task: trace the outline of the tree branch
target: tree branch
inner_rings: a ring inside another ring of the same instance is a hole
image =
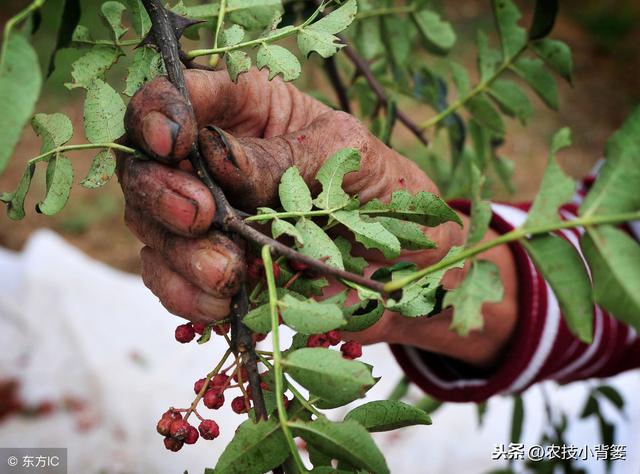
[[[351,113],[351,108],[347,93],[347,90],[340,76],[335,62],[335,58],[332,56],[324,60],[324,68],[335,91],[339,101],[341,109],[347,113]]]

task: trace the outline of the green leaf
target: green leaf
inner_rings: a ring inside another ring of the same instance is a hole
[[[73,127],[70,119],[62,113],[46,114],[41,113],[34,116],[32,120],[32,126],[36,134],[42,138],[42,145],[39,153],[43,154],[67,143],[71,138],[73,134]]]
[[[371,375],[369,367],[361,362],[353,360],[343,359],[341,352],[320,348],[303,348],[289,353],[283,361],[284,368],[297,382],[314,394],[331,403],[343,405],[363,396],[374,385],[375,381]]]
[[[236,23],[248,30],[257,30],[265,28],[275,24],[277,19],[282,15],[283,11],[282,0],[229,0],[227,3],[227,17],[231,23]]]
[[[74,30],[72,36],[72,41],[78,43],[87,43],[91,44],[95,41],[88,28],[82,25],[77,25]]]
[[[129,29],[122,26],[122,15],[126,8],[122,3],[115,1],[105,1],[101,7],[101,13],[107,24],[112,30],[116,40],[120,39]]]
[[[109,45],[94,45],[80,58],[73,62],[71,75],[74,81],[70,83],[65,83],[66,87],[70,89],[82,87],[88,89],[94,80],[99,79],[104,79],[105,74],[118,60],[122,53],[121,49],[115,46]]]
[[[622,411],[625,403],[624,399],[620,393],[613,387],[609,385],[599,385],[595,390],[595,392],[599,393],[608,399],[618,410]]]
[[[359,51],[365,59],[370,60],[384,53],[384,45],[381,34],[381,27],[380,18],[368,18],[357,21],[355,26],[356,30],[354,41],[357,51]]]
[[[16,32],[12,32],[2,47],[7,49],[0,70],[0,108],[2,112],[0,116],[0,174],[4,171],[22,134],[22,130],[30,118],[34,107],[38,99],[42,82],[42,77],[37,55],[33,48],[23,36]]]
[[[355,421],[331,422],[325,419],[320,419],[310,422],[295,421],[289,423],[295,434],[301,437],[316,449],[333,459],[345,462],[352,466],[364,469],[369,472],[376,474],[389,473],[384,457],[365,428]]]
[[[97,154],[93,160],[92,164],[88,173],[84,180],[80,183],[83,187],[91,189],[98,188],[102,186],[108,182],[114,174],[116,167],[116,161],[112,151],[110,150],[103,150]]]
[[[412,19],[416,25],[423,38],[425,49],[436,54],[445,54],[454,46],[456,39],[456,35],[450,23],[442,20],[439,14],[430,10],[425,9],[411,15]]]
[[[199,345],[207,343],[211,339],[212,327],[211,325],[207,325],[204,330],[202,334],[200,336],[196,341]]]
[[[283,463],[289,454],[286,440],[277,419],[272,418],[267,421],[260,421],[256,423],[250,420],[244,421],[237,429],[233,438],[220,456],[213,473],[228,474],[243,474],[268,472]]]
[[[7,209],[8,217],[13,220],[22,220],[25,216],[24,205],[25,197],[29,190],[33,175],[35,171],[35,164],[28,164],[18,185],[15,191],[10,194],[10,201],[8,196],[3,196],[3,201],[9,200]]]
[[[501,61],[501,57],[499,52],[489,47],[489,42],[487,34],[483,31],[479,29],[477,36],[477,47],[478,51],[477,64],[479,74],[482,82],[486,82],[494,75],[497,68]]]
[[[286,324],[297,332],[309,335],[314,334],[323,333],[338,328],[346,322],[342,314],[342,310],[338,305],[324,302],[319,302],[309,299],[303,300],[299,300],[287,294],[278,303],[281,313],[283,319]]]
[[[142,85],[160,75],[164,73],[164,67],[160,53],[147,46],[136,49],[132,62],[129,66],[126,81],[126,86],[123,93],[128,96],[133,96]]]
[[[377,432],[388,431],[420,424],[429,426],[432,422],[428,414],[424,411],[402,402],[394,400],[385,400],[383,401],[373,401],[359,406],[348,412],[344,419],[345,421],[352,420],[357,422],[370,432]]]
[[[536,266],[550,285],[556,296],[566,322],[572,333],[585,342],[590,343],[593,337],[593,300],[589,278],[581,258],[576,250],[568,241],[553,235],[544,235],[521,241],[522,242]]]
[[[460,286],[446,293],[443,304],[445,307],[450,306],[454,307],[453,318],[450,328],[462,336],[467,336],[471,331],[481,329],[484,323],[482,312],[482,305],[487,302],[500,302],[503,297],[503,287],[498,267],[490,261],[479,260],[474,262],[466,277]]]
[[[350,272],[362,275],[364,273],[364,269],[368,266],[368,262],[362,257],[355,257],[351,255],[352,244],[347,239],[339,235],[334,241],[341,254],[345,269]]]
[[[295,79],[301,74],[301,67],[299,61],[290,51],[283,47],[276,45],[271,45],[264,43],[260,47],[257,54],[256,60],[257,68],[262,69],[266,66],[269,70],[269,80],[271,80],[280,73],[285,81],[290,81]]]
[[[384,305],[379,301],[373,299],[363,300],[345,309],[345,314],[347,317],[347,323],[339,329],[343,331],[358,332],[374,325],[382,316],[385,310]]]
[[[241,51],[231,51],[225,55],[227,68],[232,81],[236,82],[239,75],[246,72],[250,69],[251,65],[251,59],[245,52]]]
[[[57,155],[49,160],[46,175],[46,195],[43,201],[39,202],[36,206],[36,211],[46,215],[54,215],[64,208],[68,200],[73,183],[74,174],[72,165],[70,160],[61,154],[55,154]]]
[[[299,252],[316,259],[323,259],[329,265],[342,269],[344,268],[341,254],[332,239],[319,226],[309,219],[303,218],[296,223],[296,228],[302,236],[304,242],[303,246],[299,247]]]
[[[602,226],[597,228],[589,228],[581,238],[581,246],[592,272],[594,295],[594,301],[618,319],[640,330],[640,247],[636,241],[622,230],[609,226]]]
[[[498,177],[505,187],[510,193],[514,193],[515,189],[512,182],[512,177],[513,173],[514,165],[513,161],[498,156],[492,153],[491,159],[491,163],[495,169],[496,173]]]
[[[502,118],[488,99],[486,94],[481,93],[476,95],[466,102],[466,107],[477,122],[490,129],[499,135],[504,135],[505,130]]]
[[[244,29],[238,25],[234,24],[221,32],[219,40],[220,40],[220,46],[226,47],[230,46],[234,46],[240,43],[244,39],[245,33]]]
[[[140,0],[127,0],[127,4],[131,19],[132,24],[138,36],[143,37],[147,34],[151,27],[151,22],[147,13],[145,9]]]
[[[297,167],[294,166],[287,169],[282,176],[279,186],[279,196],[281,204],[285,211],[292,212],[309,212],[312,208],[312,199],[310,191],[307,185],[302,178]]]
[[[564,173],[560,167],[556,159],[556,155],[559,150],[571,145],[571,132],[569,128],[563,128],[557,132],[552,139],[549,160],[542,183],[531,208],[527,219],[523,228],[532,228],[541,225],[557,222],[561,220],[558,214],[558,208],[562,205],[570,201],[576,189],[576,185],[575,181]]]
[[[635,211],[640,209],[640,160],[640,107],[636,107],[624,124],[610,139],[607,143],[605,153],[606,158],[596,181],[580,207],[580,215],[605,214]]]
[[[484,183],[484,177],[479,170],[476,165],[471,163],[471,199],[472,203],[469,230],[465,246],[469,247],[481,241],[487,232],[492,216],[492,212],[490,203],[481,199],[482,187]]]
[[[512,419],[510,439],[511,443],[519,443],[522,435],[523,424],[524,418],[524,405],[522,397],[519,395],[514,395],[513,397],[514,403],[512,415]]]
[[[559,0],[536,0],[536,4],[532,24],[529,31],[529,39],[534,40],[542,38],[548,35],[552,30],[554,26],[559,7]]]
[[[297,38],[299,49],[303,55],[308,56],[314,51],[324,58],[327,58],[335,54],[340,48],[345,47],[335,35],[345,29],[351,24],[355,17],[357,12],[357,4],[355,0],[350,0],[326,16],[300,31]]]
[[[550,39],[543,39],[532,44],[532,48],[542,60],[568,82],[572,84],[572,57],[570,47],[561,41]]]
[[[411,55],[412,44],[406,22],[400,15],[386,15],[382,17],[382,36],[385,47],[392,63],[396,67],[402,67],[406,65]]]
[[[253,331],[257,333],[266,333],[270,332],[272,328],[271,325],[270,309],[269,304],[263,304],[253,309],[246,314],[243,319],[243,323]]]
[[[552,75],[545,67],[543,62],[539,59],[521,58],[513,66],[513,70],[527,82],[537,94],[552,110],[558,110],[558,95],[556,83]]]
[[[373,221],[369,222],[362,219],[358,211],[339,211],[332,213],[332,217],[353,232],[356,240],[364,245],[368,249],[374,248],[381,251],[385,258],[389,259],[399,257],[401,248],[399,240],[380,223]]]
[[[471,87],[469,76],[467,70],[460,64],[454,61],[449,60],[448,65],[451,70],[455,85],[458,92],[458,96],[463,96],[470,92]]]
[[[342,188],[342,183],[345,175],[351,172],[359,171],[360,165],[360,154],[356,149],[350,148],[344,148],[333,155],[321,166],[315,178],[322,184],[322,191],[314,201],[315,206],[322,209],[331,209],[343,207],[350,201],[350,197]]]
[[[376,199],[370,201],[359,209],[361,213],[374,217],[381,216],[398,218],[409,221],[428,226],[433,227],[445,222],[452,221],[462,225],[462,222],[457,214],[440,198],[432,193],[424,192],[419,192],[414,195],[405,190],[393,191],[390,203],[388,204]]]
[[[273,238],[277,239],[284,234],[286,234],[294,238],[298,246],[304,246],[304,239],[298,229],[290,223],[284,220],[276,218],[272,222],[272,232]]]
[[[124,122],[125,105],[122,99],[112,87],[104,82],[98,79],[89,86],[86,99],[84,105],[84,118],[85,134],[88,140],[92,143],[99,143],[112,142],[124,134]]]
[[[532,115],[533,109],[526,95],[514,82],[507,79],[498,79],[493,82],[488,91],[490,95],[496,99],[501,110],[506,114],[513,117],[517,117],[523,125],[527,122],[528,118]]]
[[[436,243],[431,240],[425,235],[423,227],[415,223],[398,219],[387,217],[376,217],[372,220],[379,223],[388,231],[398,239],[403,249],[416,250],[436,248]]]
[[[504,58],[509,58],[515,56],[526,45],[527,37],[525,30],[517,25],[522,15],[514,3],[510,0],[492,0],[492,7],[501,41]]]

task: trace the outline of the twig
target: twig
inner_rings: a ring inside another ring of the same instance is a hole
[[[331,56],[324,61],[324,68],[335,91],[339,101],[341,109],[347,113],[351,113],[351,108],[347,93],[347,90],[340,76],[335,62],[335,58]]]

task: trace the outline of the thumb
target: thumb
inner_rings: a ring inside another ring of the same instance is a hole
[[[278,185],[285,170],[292,166],[296,166],[313,193],[318,193],[320,184],[314,179],[318,170],[331,155],[344,148],[356,148],[361,154],[361,170],[345,175],[344,187],[347,192],[359,196],[362,203],[375,198],[386,199],[393,191],[404,188],[414,192],[422,190],[436,192],[435,186],[416,165],[389,148],[370,133],[365,126],[350,114],[332,111],[320,115],[306,127],[296,132],[266,139],[243,137],[238,138],[215,127],[209,126],[199,132],[200,148],[214,178],[223,188],[234,205],[245,210],[251,210],[261,206],[276,206],[278,201]]]

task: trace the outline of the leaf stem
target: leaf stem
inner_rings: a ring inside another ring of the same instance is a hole
[[[216,27],[214,39],[214,49],[218,48],[218,44],[219,36],[224,20],[226,13],[226,0],[220,0],[220,4],[219,7]]]
[[[206,376],[205,382],[203,386],[190,406],[186,414],[184,419],[187,420],[191,413],[195,411],[199,402],[202,398],[207,390],[211,378],[218,374],[220,370],[228,358],[231,353],[231,349],[229,347],[226,351],[221,359],[214,369]]]
[[[518,51],[512,56],[506,59],[496,70],[492,76],[476,85],[473,89],[463,96],[459,98],[452,103],[445,109],[433,117],[423,122],[419,127],[423,130],[438,124],[451,114],[456,111],[477,95],[485,91],[505,70],[509,69],[516,60],[525,52],[528,47],[528,42]]]
[[[0,52],[0,72],[4,64],[9,38],[12,30],[17,24],[26,19],[29,15],[43,6],[46,0],[34,0],[31,4],[11,18],[6,22],[3,34],[3,39],[2,48]]]
[[[292,218],[314,217],[323,216],[327,216],[334,212],[335,212],[343,208],[342,207],[325,210],[320,210],[304,212],[297,211],[262,214],[252,216],[245,218],[245,222],[260,221],[264,221],[279,218],[279,219]]]
[[[116,143],[110,142],[108,143],[86,144],[60,146],[48,151],[29,160],[27,164],[30,165],[46,159],[47,158],[52,155],[68,151],[105,148],[120,150],[125,153],[134,154],[138,153],[138,150]]]
[[[284,435],[287,441],[291,453],[297,467],[302,473],[307,471],[301,459],[288,425],[287,414],[284,404],[283,397],[283,377],[279,336],[279,326],[277,306],[277,294],[270,249],[268,245],[262,246],[262,255],[267,281],[272,330],[273,362],[275,381],[275,395],[279,421]]]
[[[384,287],[385,292],[390,293],[396,291],[425,276],[477,255],[499,245],[519,240],[531,235],[543,234],[563,229],[609,224],[617,224],[631,221],[640,220],[640,211],[626,213],[580,217],[573,220],[556,222],[529,228],[517,228],[492,240],[475,245],[464,250],[449,258],[445,258],[438,262],[400,279],[386,283]]]

